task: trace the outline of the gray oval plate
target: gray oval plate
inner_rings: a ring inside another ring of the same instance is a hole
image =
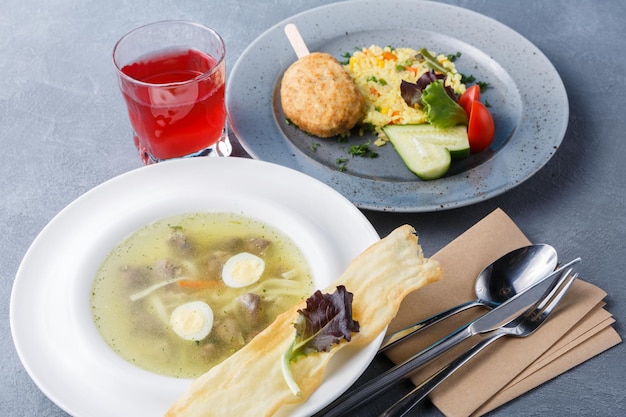
[[[515,31],[488,17],[459,7],[419,0],[395,0],[385,2],[384,7],[377,1],[358,0],[327,5],[298,14],[272,27],[256,39],[242,54],[232,69],[227,85],[226,100],[231,128],[244,149],[254,158],[272,162],[298,170],[316,178],[336,189],[360,208],[381,211],[428,212],[470,205],[499,195],[523,182],[545,165],[558,149],[567,128],[569,109],[565,88],[555,68],[539,49]],[[279,86],[283,72],[297,59],[284,33],[284,25],[295,22],[311,51],[326,51],[341,60],[342,55],[373,44],[419,49],[423,47],[445,54],[462,53],[455,63],[459,72],[490,84],[480,99],[489,103],[496,125],[495,139],[490,149],[453,164],[446,177],[432,181],[421,181],[407,169],[391,145],[378,148],[379,157],[375,159],[350,157],[347,151],[349,145],[373,142],[373,137],[353,135],[346,143],[309,136],[285,122],[279,99]],[[336,158],[349,158],[345,172],[339,170]]]

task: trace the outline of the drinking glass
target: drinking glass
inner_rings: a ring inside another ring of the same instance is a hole
[[[186,21],[162,21],[141,26],[124,35],[116,44],[113,51],[113,62],[117,71],[119,86],[126,103],[133,132],[133,139],[144,164],[150,164],[174,158],[198,156],[230,156],[232,149],[227,133],[224,98],[225,84],[225,48],[223,40],[216,31],[200,24]]]

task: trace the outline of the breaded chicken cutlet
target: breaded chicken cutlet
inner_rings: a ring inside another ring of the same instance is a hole
[[[300,129],[310,134],[324,138],[346,133],[359,121],[363,114],[365,106],[364,99],[351,77],[334,57],[326,53],[315,52],[301,58],[290,66],[286,71],[281,82],[281,104],[286,117]]]

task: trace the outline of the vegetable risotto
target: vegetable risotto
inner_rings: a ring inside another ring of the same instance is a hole
[[[418,106],[412,107],[406,104],[400,93],[400,85],[402,80],[414,83],[426,72],[430,71],[419,52],[411,48],[394,48],[389,46],[383,47],[373,45],[368,48],[364,48],[352,54],[345,68],[355,82],[365,99],[366,105],[366,112],[360,123],[365,126],[371,126],[379,139],[374,143],[379,146],[387,142],[386,136],[382,130],[383,126],[391,124],[419,124],[426,123],[426,113]],[[462,94],[465,90],[465,86],[461,81],[461,74],[457,72],[454,64],[446,55],[440,54],[435,56],[439,63],[449,71],[445,83],[458,94]]]

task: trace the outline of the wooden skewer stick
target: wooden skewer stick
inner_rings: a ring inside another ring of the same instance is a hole
[[[285,26],[284,30],[287,37],[298,58],[302,58],[310,53],[303,39],[300,34],[298,29],[295,24],[290,23]]]

